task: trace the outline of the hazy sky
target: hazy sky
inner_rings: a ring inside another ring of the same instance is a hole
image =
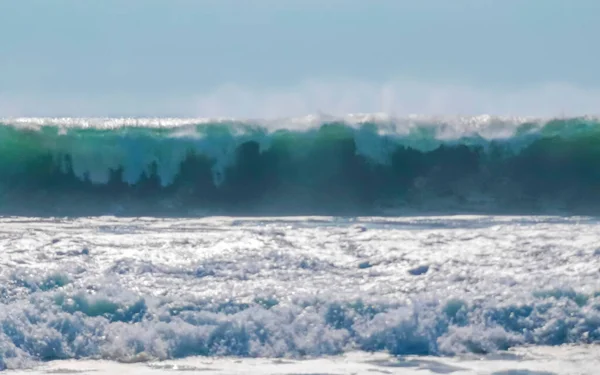
[[[487,111],[500,113],[589,112],[600,108],[600,0],[173,0],[0,0],[0,115],[145,115],[244,116],[295,115],[317,110],[334,112],[353,111],[428,112],[446,114]]]

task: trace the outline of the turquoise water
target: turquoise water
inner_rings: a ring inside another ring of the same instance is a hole
[[[163,127],[156,121],[137,124],[123,120],[114,126],[99,125],[91,126],[83,120],[71,119],[68,127],[56,121],[35,127],[18,122],[0,125],[0,164],[2,171],[0,211],[7,213],[23,211],[76,214],[80,213],[159,214],[187,215],[196,212],[295,214],[371,214],[394,210],[415,210],[425,212],[512,212],[529,213],[557,211],[594,213],[598,209],[600,180],[600,122],[592,118],[541,120],[465,118],[445,121],[432,119],[411,120],[385,119],[318,121],[300,126],[284,122],[189,121]]]

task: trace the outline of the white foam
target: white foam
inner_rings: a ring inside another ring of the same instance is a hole
[[[600,341],[597,240],[600,224],[591,218],[469,216],[463,217],[383,218],[289,218],[121,219],[112,217],[72,219],[1,218],[0,246],[5,250],[0,254],[0,365],[12,368],[28,367],[38,358],[100,358],[125,361],[173,358],[201,354],[261,357],[287,357],[336,355],[360,349],[401,355],[418,354],[458,355],[501,350],[513,345],[580,344]],[[427,264],[427,272],[415,274],[408,271]]]
[[[347,353],[343,355],[303,360],[223,357],[213,358],[198,357],[149,363],[118,363],[106,361],[73,360],[52,362],[27,371],[9,371],[8,374],[38,375],[50,373],[75,373],[95,375],[111,375],[116,373],[139,374],[170,374],[181,371],[213,375],[226,375],[241,374],[256,375],[279,374],[283,375],[304,374],[312,374],[317,368],[321,374],[364,374],[377,373],[411,375],[436,375],[442,373],[450,373],[464,375],[479,375],[483,374],[502,375],[516,374],[523,375],[571,375],[575,373],[582,375],[595,375],[600,364],[598,358],[598,349],[593,347],[567,347],[553,348],[541,347],[512,351],[499,356],[479,356],[471,359],[410,356],[399,358],[379,353],[369,354],[358,352]],[[139,360],[144,361],[143,355]]]

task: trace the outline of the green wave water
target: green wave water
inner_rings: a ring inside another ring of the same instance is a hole
[[[483,212],[529,213],[561,211],[594,214],[600,210],[600,121],[592,118],[578,118],[530,121],[514,119],[464,118],[450,121],[431,119],[324,121],[302,124],[219,121],[189,121],[163,126],[161,120],[144,121],[108,120],[100,124],[76,119],[38,121],[23,119],[3,122],[0,126],[0,214],[86,215],[91,214],[154,215],[250,214],[396,214],[422,212],[450,213]]]

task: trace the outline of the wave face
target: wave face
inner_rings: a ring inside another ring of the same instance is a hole
[[[442,119],[416,117],[400,119],[371,115],[352,116],[342,119],[310,118],[264,122],[221,120],[147,119],[5,119],[0,127],[0,209],[3,213],[100,214],[197,214],[201,212],[291,214],[333,214],[382,213],[388,210],[449,211],[517,211],[529,213],[552,210],[595,212],[600,205],[600,121],[594,118],[536,119],[477,117]]]

